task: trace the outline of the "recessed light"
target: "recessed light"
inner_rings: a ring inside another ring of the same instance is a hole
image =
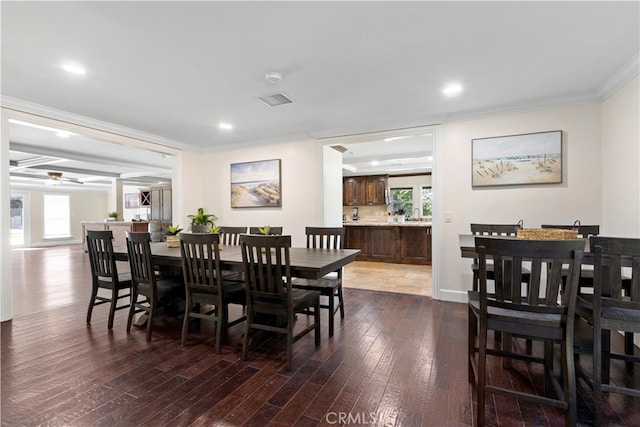
[[[82,67],[76,64],[67,63],[62,65],[62,68],[66,71],[73,74],[82,75],[86,74],[86,70]]]
[[[456,83],[452,83],[452,84],[447,85],[442,91],[444,95],[449,96],[453,96],[457,95],[462,92],[462,87],[460,84]]]
[[[68,138],[72,135],[67,132],[57,132],[55,135],[61,138]]]
[[[233,129],[233,125],[229,123],[225,123],[223,122],[218,124],[218,128],[222,130],[231,130]]]
[[[379,161],[375,160],[373,161],[371,161],[371,165],[373,166],[377,166],[379,165]]]

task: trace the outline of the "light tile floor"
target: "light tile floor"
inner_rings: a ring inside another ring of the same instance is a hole
[[[343,273],[343,286],[345,287],[402,293],[427,296],[432,296],[432,266],[398,264],[362,261],[356,261],[346,266]]]

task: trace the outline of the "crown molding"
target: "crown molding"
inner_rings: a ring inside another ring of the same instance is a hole
[[[2,95],[0,98],[0,105],[4,108],[55,120],[62,122],[116,135],[151,143],[165,147],[181,150],[192,149],[189,145],[178,141],[126,127],[80,115],[49,107],[23,100]]]
[[[640,70],[640,53],[637,53],[628,61],[615,73],[606,80],[597,91],[597,93],[601,101],[603,101],[609,97],[630,80],[639,74]]]

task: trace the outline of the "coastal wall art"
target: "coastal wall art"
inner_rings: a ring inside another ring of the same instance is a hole
[[[562,183],[562,130],[515,135],[472,139],[472,187],[542,184]]]
[[[140,206],[140,194],[138,193],[125,193],[124,198],[125,208],[129,209],[134,208],[139,208]]]
[[[274,159],[272,160],[265,160],[231,164],[231,208],[237,208],[272,207],[281,207],[281,159]]]

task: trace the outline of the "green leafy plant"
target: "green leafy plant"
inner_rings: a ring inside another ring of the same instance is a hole
[[[219,234],[220,230],[220,227],[214,224],[210,227],[209,232],[213,234]]]
[[[191,220],[191,225],[200,225],[204,226],[208,225],[215,226],[214,221],[218,219],[215,215],[211,214],[205,214],[203,208],[198,208],[197,214],[193,215],[187,215]]]
[[[117,211],[114,211],[110,212],[106,215],[110,218],[117,219],[118,217],[118,213]]]
[[[169,225],[167,229],[167,230],[166,234],[172,236],[176,235],[182,231],[183,229],[178,225],[174,227],[173,225]]]
[[[266,226],[258,228],[259,232],[264,235],[270,235],[271,230],[269,225],[266,225]]]

